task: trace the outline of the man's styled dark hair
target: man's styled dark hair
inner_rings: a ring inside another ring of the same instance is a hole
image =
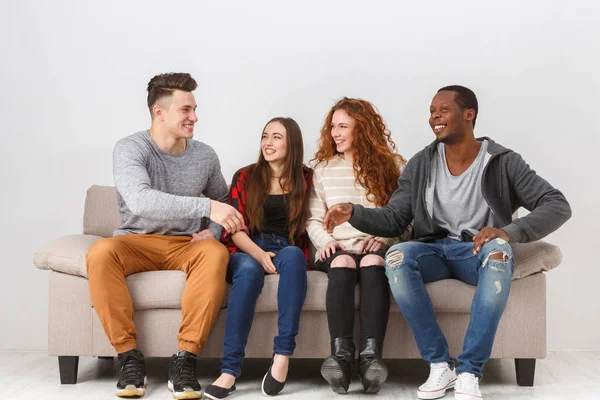
[[[475,94],[472,90],[460,85],[450,85],[442,88],[438,90],[438,93],[442,91],[452,91],[456,93],[455,100],[459,106],[463,109],[474,109],[475,115],[473,121],[473,128],[475,125],[478,113],[478,102],[477,98]]]
[[[154,76],[149,82],[147,88],[148,93],[147,104],[152,115],[152,107],[158,102],[163,99],[171,97],[173,94],[174,90],[179,90],[187,92],[191,92],[197,88],[197,82],[193,79],[189,73],[166,73]]]

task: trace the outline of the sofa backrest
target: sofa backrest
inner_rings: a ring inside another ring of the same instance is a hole
[[[116,188],[112,186],[100,186],[94,185],[88,189],[86,197],[83,222],[83,233],[93,235],[105,237],[111,237],[114,230],[121,225],[121,218],[117,202]]]

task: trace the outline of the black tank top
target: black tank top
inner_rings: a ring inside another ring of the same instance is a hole
[[[265,201],[262,226],[263,226],[263,232],[270,233],[287,238],[289,234],[288,215],[288,210],[287,203],[289,198],[289,194],[283,194],[279,195],[267,195]]]

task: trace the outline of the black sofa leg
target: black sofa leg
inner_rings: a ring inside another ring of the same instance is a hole
[[[60,377],[61,384],[77,384],[77,377],[79,357],[77,356],[58,356],[59,367]]]
[[[536,359],[515,359],[515,364],[517,383],[520,386],[526,386],[530,387],[534,386],[534,382],[535,370]]]

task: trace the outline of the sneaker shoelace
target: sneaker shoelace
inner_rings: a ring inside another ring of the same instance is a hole
[[[174,362],[175,378],[177,379],[177,383],[186,387],[191,387],[197,384],[195,367],[196,361],[193,357],[185,356],[177,356]]]
[[[140,381],[144,379],[142,368],[143,361],[143,357],[138,353],[130,353],[125,356],[119,360],[115,368],[116,371],[120,371],[120,375],[123,381]]]
[[[479,393],[479,379],[474,375],[470,373],[463,373],[458,376],[459,389],[465,391],[469,393]]]

